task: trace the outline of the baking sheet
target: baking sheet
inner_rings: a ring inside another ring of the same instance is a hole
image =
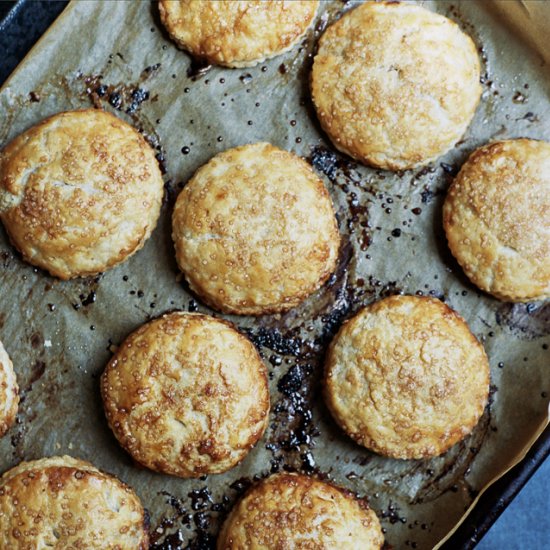
[[[546,423],[549,387],[548,347],[549,304],[509,305],[476,293],[446,249],[440,221],[442,201],[453,172],[474,148],[490,139],[525,136],[550,140],[547,69],[539,53],[509,31],[501,11],[481,2],[424,2],[426,6],[453,17],[475,39],[484,62],[484,97],[471,128],[460,145],[429,168],[395,175],[361,167],[334,153],[319,129],[309,98],[307,83],[313,48],[321,29],[351,3],[324,2],[315,27],[299,48],[254,68],[241,70],[213,69],[200,76],[187,55],[175,48],[160,27],[156,6],[147,2],[78,2],[71,5],[14,74],[0,94],[0,143],[57,111],[94,105],[111,110],[145,131],[166,165],[167,198],[157,230],[144,249],[128,262],[96,279],[62,283],[22,263],[1,232],[0,241],[1,280],[0,336],[11,355],[23,390],[18,423],[0,443],[0,470],[5,470],[22,460],[63,452],[85,458],[132,484],[150,511],[153,537],[156,547],[209,547],[221,517],[253,477],[284,467],[315,471],[368,498],[382,520],[388,543],[396,547],[431,548],[451,530],[483,488],[521,458]],[[271,373],[272,423],[265,437],[241,465],[226,474],[188,482],[136,468],[115,441],[104,420],[97,382],[115,344],[148,318],[174,308],[210,311],[194,300],[178,276],[170,236],[170,212],[179,188],[210,156],[229,147],[265,139],[308,158],[323,177],[335,203],[344,240],[339,269],[330,284],[297,309],[283,315],[257,319],[230,317],[259,345]],[[472,436],[440,458],[427,461],[394,461],[374,455],[350,442],[332,422],[320,398],[318,383],[324,349],[342,321],[376,298],[400,291],[438,295],[462,314],[485,345],[492,363],[492,402]]]

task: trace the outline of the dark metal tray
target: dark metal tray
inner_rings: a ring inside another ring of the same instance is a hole
[[[450,540],[442,547],[447,550],[474,548],[488,530],[544,461],[550,454],[550,427],[547,428],[528,453],[524,460],[490,487],[482,496],[477,505]],[[42,1],[32,0],[1,0],[0,5],[0,53],[0,85],[3,83],[40,37],[63,10],[68,2],[64,0],[46,0]]]

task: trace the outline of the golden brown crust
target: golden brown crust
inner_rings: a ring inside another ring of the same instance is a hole
[[[360,444],[380,454],[400,459],[423,458],[439,455],[470,433],[481,417],[488,399],[489,383],[489,364],[484,349],[458,314],[437,299],[425,297],[392,296],[366,307],[344,324],[330,346],[326,361],[324,393],[327,404],[335,419],[348,435]]]
[[[159,215],[164,190],[162,177],[153,150],[136,130],[109,113],[92,109],[60,113],[45,120],[15,138],[0,152],[0,216],[13,243],[27,261],[62,279],[97,274],[121,262],[141,248],[153,230]]]
[[[9,357],[2,343],[0,341],[0,438],[4,435],[14,423],[18,408],[19,398],[19,390],[13,366]]]
[[[223,525],[217,543],[217,550],[317,550],[350,549],[373,550],[382,548],[384,540],[377,516],[365,503],[357,500],[352,494],[332,485],[307,476],[288,473],[274,475],[254,485],[234,507]]]
[[[231,67],[248,67],[289,50],[300,40],[314,19],[318,5],[318,0],[267,1],[259,0],[251,1],[219,0],[214,2],[201,0],[159,0],[159,10],[162,22],[178,46],[210,64],[215,64]]]
[[[179,195],[173,213],[173,235],[178,263],[192,290],[213,308],[228,313],[257,315],[288,310],[298,304],[321,286],[335,269],[340,239],[330,196],[310,165],[295,155],[266,143],[257,143],[228,150],[216,156],[198,170]]]
[[[312,96],[321,125],[337,149],[364,163],[385,169],[400,170],[424,164],[440,156],[453,146],[465,132],[473,116],[481,95],[479,59],[473,42],[455,23],[440,15],[410,3],[367,2],[346,14],[326,30],[320,40],[312,71]]]
[[[443,224],[451,251],[471,281],[481,289],[502,300],[521,302],[550,298],[550,143],[528,139],[516,139],[491,143],[473,152],[450,187],[443,209]]]
[[[5,473],[0,480],[0,548],[30,550],[53,547],[86,550],[145,550],[149,547],[145,513],[139,499],[131,489],[114,477],[101,472],[87,462],[66,456],[48,458],[22,463]]]
[[[154,470],[182,477],[194,477],[226,471],[241,461],[262,436],[267,426],[269,407],[269,396],[266,369],[252,343],[235,329],[231,323],[204,315],[174,312],[143,325],[126,339],[111,360],[101,378],[101,390],[108,422],[119,442],[138,462]]]

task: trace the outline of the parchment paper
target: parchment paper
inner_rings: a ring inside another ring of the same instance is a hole
[[[397,548],[432,548],[453,529],[484,488],[522,458],[547,423],[550,386],[548,358],[550,311],[548,304],[510,305],[478,292],[467,280],[447,249],[441,225],[442,200],[453,175],[472,150],[491,139],[524,136],[550,140],[550,73],[541,56],[505,24],[515,2],[492,4],[481,2],[427,2],[423,4],[456,20],[476,40],[483,62],[484,95],[472,126],[456,148],[426,169],[393,174],[363,167],[334,152],[318,125],[309,97],[308,82],[312,53],[321,30],[352,3],[323,2],[316,24],[298,48],[249,70],[214,68],[199,76],[188,55],[176,49],[160,26],[156,5],[148,2],[76,2],[72,3],[13,74],[0,93],[0,144],[53,113],[93,105],[110,110],[140,128],[155,146],[166,169],[166,197],[158,227],[142,251],[122,265],[95,279],[60,282],[22,262],[2,230],[0,234],[0,337],[12,357],[23,395],[16,425],[0,442],[1,472],[22,461],[63,452],[86,459],[130,483],[150,511],[153,548],[207,548],[212,545],[220,519],[253,478],[284,468],[316,473],[369,498],[386,531],[387,543]],[[268,365],[271,379],[272,421],[264,439],[238,467],[224,474],[199,480],[183,480],[138,469],[117,443],[105,423],[97,381],[114,348],[126,335],[148,319],[174,308],[211,312],[191,296],[178,273],[170,236],[170,214],[176,194],[193,172],[220,150],[261,139],[310,159],[332,195],[344,239],[338,271],[327,285],[298,308],[282,316],[229,317],[256,342]],[[491,402],[474,433],[443,456],[429,461],[396,461],[377,456],[352,443],[335,425],[323,405],[319,390],[324,350],[342,321],[373,300],[397,292],[437,295],[462,314],[485,346],[491,362]],[[549,6],[540,5],[538,17],[521,20],[524,32],[546,20],[547,37]]]

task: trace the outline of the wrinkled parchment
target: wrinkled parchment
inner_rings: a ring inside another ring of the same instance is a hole
[[[537,17],[517,18],[515,2],[424,2],[426,6],[451,17],[473,36],[483,60],[484,95],[471,128],[456,148],[426,169],[394,174],[362,167],[335,153],[320,130],[307,92],[311,55],[322,27],[352,5],[336,1],[323,3],[315,27],[293,51],[249,70],[212,69],[192,79],[187,70],[197,71],[186,54],[175,48],[160,26],[156,5],[148,2],[73,2],[13,74],[0,93],[0,145],[47,116],[62,110],[93,106],[111,110],[143,131],[165,160],[167,193],[158,227],[142,251],[122,265],[95,279],[60,282],[23,263],[0,231],[0,336],[13,360],[23,395],[16,426],[0,441],[1,472],[24,460],[65,453],[84,458],[130,483],[150,511],[153,539],[160,548],[208,547],[223,515],[252,478],[285,467],[317,472],[366,497],[381,518],[388,542],[396,548],[431,548],[450,532],[484,488],[522,458],[547,423],[550,382],[548,372],[549,306],[541,303],[513,306],[476,292],[447,250],[441,224],[442,201],[453,174],[471,151],[491,139],[524,136],[550,140],[550,74],[534,39],[549,7],[530,1]],[[236,469],[204,480],[183,480],[138,469],[117,443],[104,420],[97,380],[114,348],[130,332],[151,317],[175,308],[210,311],[194,300],[179,277],[170,236],[170,214],[177,191],[199,166],[225,148],[264,139],[311,160],[332,194],[344,240],[337,273],[326,286],[298,308],[282,316],[229,318],[255,339],[271,374],[272,421],[264,439]],[[491,403],[474,433],[441,457],[426,461],[398,461],[377,456],[352,443],[333,423],[322,402],[319,387],[324,349],[341,322],[367,303],[394,292],[433,294],[461,313],[484,344],[491,361]],[[524,43],[522,35],[532,33],[533,43]]]

